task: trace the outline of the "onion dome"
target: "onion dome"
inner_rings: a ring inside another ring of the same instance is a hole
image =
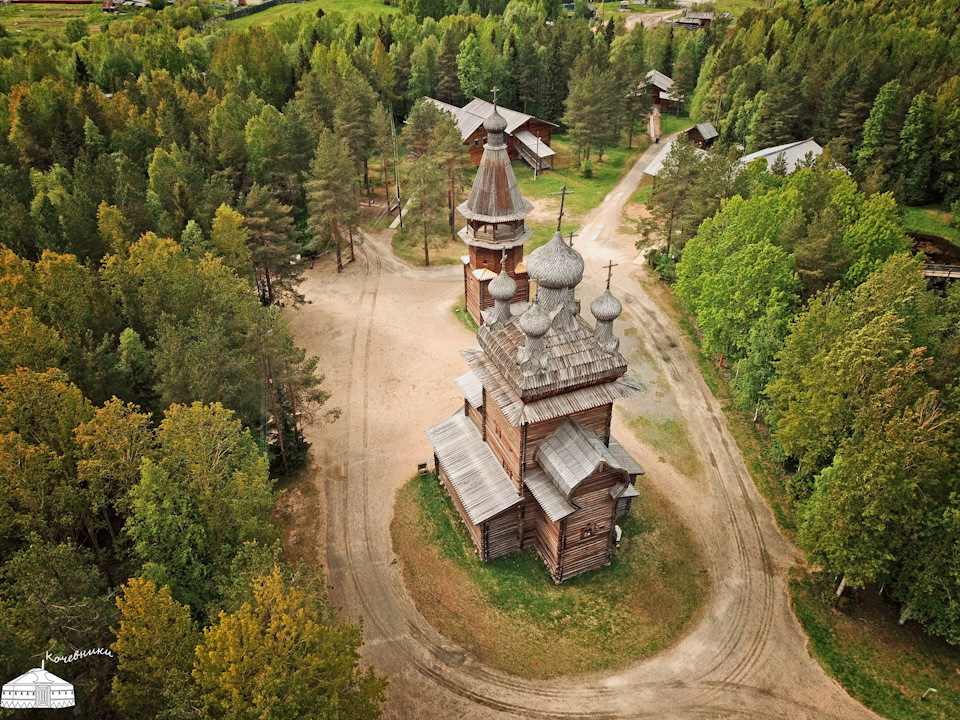
[[[584,262],[582,256],[563,241],[561,234],[558,230],[551,241],[531,253],[527,261],[527,268],[529,276],[540,286],[552,289],[574,287],[581,281],[584,269]]]
[[[511,300],[516,292],[517,288],[517,283],[510,277],[505,268],[494,279],[490,281],[488,288],[489,293],[494,300],[505,301]]]
[[[547,332],[551,325],[551,320],[548,314],[543,311],[537,303],[531,303],[526,311],[519,317],[519,326],[525,335],[531,338],[542,338]]]
[[[622,312],[622,304],[611,294],[609,288],[605,292],[594,300],[590,307],[592,315],[600,322],[611,322],[620,316]]]
[[[485,119],[483,123],[484,129],[489,133],[504,133],[507,127],[507,122],[497,111],[496,105],[495,104],[492,114]]]

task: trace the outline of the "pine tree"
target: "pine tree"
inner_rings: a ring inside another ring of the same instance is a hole
[[[900,135],[899,151],[896,166],[896,173],[900,178],[899,194],[905,204],[914,205],[924,205],[932,199],[932,174],[935,160],[934,111],[934,98],[924,90],[913,98]]]
[[[444,210],[445,197],[443,175],[434,158],[426,154],[413,161],[408,170],[409,179],[408,183],[410,200],[405,211],[411,239],[419,239],[423,245],[425,266],[430,266],[429,251],[431,243],[445,245],[447,225]]]
[[[344,237],[352,238],[359,233],[359,215],[356,199],[351,185],[344,182],[344,177],[351,177],[353,167],[349,148],[345,142],[329,131],[324,131],[319,137],[317,149],[311,167],[310,179],[306,186],[310,214],[308,225],[310,232],[314,239],[314,252],[330,243],[335,246],[338,272],[342,272],[343,266],[341,248]],[[351,261],[353,261],[353,245],[351,240]]]
[[[291,207],[280,203],[269,190],[255,183],[244,200],[242,208],[246,226],[250,232],[250,247],[253,265],[257,276],[257,285],[261,303],[266,306],[276,302],[291,301],[296,304],[304,300],[295,287],[301,280],[296,232],[291,215]]]

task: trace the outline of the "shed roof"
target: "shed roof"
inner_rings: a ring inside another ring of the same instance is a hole
[[[535,459],[554,484],[559,492],[569,501],[572,494],[579,484],[592,475],[604,464],[612,468],[624,470],[593,430],[568,417],[551,435],[539,444],[535,453]]]
[[[483,403],[483,387],[478,377],[474,372],[471,371],[455,379],[455,383],[461,391],[465,398],[474,408],[478,409],[482,407]]]
[[[645,474],[643,469],[623,446],[612,435],[609,441],[608,448],[611,454],[617,461],[619,465],[631,475],[641,475]]]
[[[521,498],[516,488],[490,447],[485,443],[473,422],[459,410],[455,415],[425,431],[445,472],[472,524],[478,525],[518,503]]]
[[[533,153],[542,159],[552,156],[556,154],[544,141],[538,141],[538,137],[526,129],[522,129],[514,132],[514,137],[525,146]]]
[[[693,11],[687,10],[683,12],[685,18],[695,20],[713,20],[715,16],[714,11]]]
[[[762,158],[766,160],[769,170],[773,167],[778,157],[782,155],[785,160],[788,174],[793,172],[809,153],[816,157],[823,153],[823,148],[811,138],[806,140],[785,144],[761,150],[744,156],[739,161],[745,165]]]

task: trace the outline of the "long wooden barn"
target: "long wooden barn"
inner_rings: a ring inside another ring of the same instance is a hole
[[[525,266],[538,287],[533,302],[517,298],[518,284],[504,264],[485,288],[494,303],[482,312],[483,323],[477,333],[478,345],[460,351],[470,370],[455,381],[464,398],[463,406],[450,417],[425,431],[433,447],[438,476],[450,495],[483,561],[528,548],[536,549],[556,583],[611,562],[618,518],[629,512],[637,478],[644,471],[611,434],[613,402],[640,393],[640,388],[625,375],[627,367],[611,328],[623,309],[608,289],[590,305],[596,323],[592,329],[583,319],[574,293],[585,269],[582,257],[562,240],[559,231],[549,243],[531,253]],[[490,128],[500,128],[500,121],[488,119]]]

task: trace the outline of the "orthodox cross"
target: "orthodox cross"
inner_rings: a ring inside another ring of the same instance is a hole
[[[506,271],[507,252],[507,248],[503,248],[502,252],[501,261],[501,271]]]
[[[491,90],[493,97],[493,103],[495,107],[497,104],[497,95],[499,91],[499,87],[493,86]]]
[[[618,265],[612,262],[612,259],[607,266],[602,266],[608,270],[608,276],[606,284],[606,289],[608,290],[610,289],[610,285],[612,274],[612,269]]]
[[[575,191],[568,191],[565,185],[561,187],[561,191],[557,193],[551,193],[551,195],[560,195],[561,199],[560,210],[558,218],[557,231],[559,232],[561,229],[561,225],[563,213],[565,196],[568,194],[575,194]]]
[[[567,236],[568,237],[569,247],[573,248],[573,238],[579,236],[579,233],[575,233],[574,231],[570,231]]]

